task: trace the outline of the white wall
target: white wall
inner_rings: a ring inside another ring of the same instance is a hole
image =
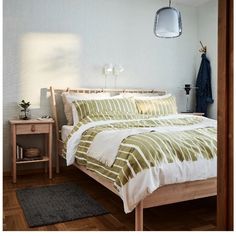
[[[172,4],[181,11],[183,20],[183,35],[175,39],[160,39],[155,37],[153,33],[154,18],[156,10],[163,6],[163,1],[155,0],[144,1],[139,0],[14,0],[4,0],[3,25],[3,55],[4,59],[3,72],[4,79],[3,84],[3,106],[4,112],[3,121],[4,133],[3,158],[5,171],[10,170],[10,132],[8,120],[18,116],[17,103],[22,99],[30,100],[33,104],[32,115],[36,117],[50,113],[48,94],[41,88],[47,88],[51,85],[62,88],[69,87],[104,87],[104,78],[101,72],[103,64],[110,63],[121,63],[125,69],[124,73],[118,78],[117,87],[126,88],[154,88],[167,90],[176,95],[180,112],[185,109],[185,96],[182,88],[185,83],[194,83],[196,76],[196,53],[198,49],[197,24],[197,12],[195,7]],[[108,86],[113,87],[112,78]],[[207,43],[203,37],[202,41]]]
[[[208,2],[204,4],[197,7],[197,17],[198,41],[200,41],[201,40],[203,44],[207,46],[207,56],[210,61],[211,64],[212,74],[211,80],[212,84],[212,93],[214,101],[214,103],[209,105],[208,110],[208,116],[212,118],[217,119],[217,56],[218,44],[217,46],[218,40],[218,1],[216,0],[209,0]],[[199,68],[201,60],[201,55],[202,54],[198,53],[196,62],[197,70]],[[199,48],[201,48],[200,43],[198,44]]]

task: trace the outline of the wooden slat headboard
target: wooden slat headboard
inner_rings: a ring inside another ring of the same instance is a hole
[[[71,88],[63,89],[56,89],[52,87],[50,87],[51,98],[50,96],[52,115],[55,122],[56,132],[56,137],[58,141],[60,138],[61,126],[67,124],[63,121],[65,121],[64,109],[63,108],[61,96],[62,93],[67,91],[75,93],[92,93],[109,92],[115,95],[123,93],[142,93],[140,94],[151,93],[161,95],[165,95],[167,91],[163,91],[154,89],[110,89],[90,88],[77,88],[69,89]]]

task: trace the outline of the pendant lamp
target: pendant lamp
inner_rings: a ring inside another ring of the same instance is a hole
[[[160,9],[156,12],[154,27],[154,33],[157,37],[164,38],[172,38],[179,37],[182,33],[182,25],[181,16],[180,12],[176,9],[171,7],[171,0],[169,0],[169,7],[165,7]]]

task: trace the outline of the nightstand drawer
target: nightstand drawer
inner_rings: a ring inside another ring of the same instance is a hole
[[[49,133],[50,129],[50,125],[48,124],[17,124],[16,127],[16,134],[34,134],[45,133]]]

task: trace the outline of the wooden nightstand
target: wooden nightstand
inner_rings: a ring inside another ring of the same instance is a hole
[[[11,133],[12,155],[12,173],[13,183],[16,183],[16,177],[17,165],[23,164],[34,163],[38,163],[43,162],[48,163],[49,175],[50,180],[52,177],[52,141],[53,127],[54,121],[51,119],[40,120],[34,119],[30,119],[32,120],[10,120],[9,122],[11,126]],[[45,142],[45,152],[42,156],[42,159],[38,160],[17,160],[16,157],[16,146],[17,136],[20,135],[31,135],[34,134],[44,134]]]
[[[181,112],[181,114],[186,114],[200,116],[204,116],[204,113],[194,112]]]

